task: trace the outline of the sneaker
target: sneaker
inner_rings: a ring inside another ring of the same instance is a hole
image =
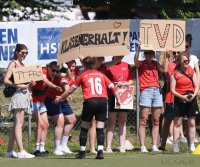
[[[6,152],[6,156],[12,158],[17,158],[18,156],[18,154],[14,151],[10,151],[12,152]]]
[[[97,152],[98,151],[90,149],[90,153],[93,154],[95,154],[96,156]]]
[[[119,150],[120,153],[125,153],[126,152],[125,148],[121,147]]]
[[[145,146],[141,146],[141,148],[140,148],[142,153],[147,153],[148,151]]]
[[[168,144],[172,145],[173,143],[174,142],[170,140],[168,136],[166,143],[167,144]]]
[[[18,152],[18,158],[34,158],[36,156],[34,155],[29,153],[24,150],[20,152]]]
[[[64,152],[60,151],[62,150],[56,149],[55,149],[53,153],[55,154],[53,155],[64,155]]]
[[[85,157],[85,151],[79,151],[79,153],[75,155],[75,158],[78,159],[84,159]]]
[[[72,153],[69,148],[68,146],[64,146],[66,147],[62,147],[61,150],[62,152],[68,154],[72,154]]]
[[[106,148],[105,154],[106,153],[113,153],[112,149],[110,148]]]
[[[188,142],[186,137],[180,137],[179,140],[181,143],[187,143]]]
[[[103,150],[99,150],[97,153],[97,155],[95,159],[104,159]]]
[[[173,152],[175,153],[179,153],[180,151],[178,143],[177,143],[173,145]]]
[[[194,143],[198,143],[199,141],[196,137],[194,140]]]
[[[41,150],[36,150],[34,153],[35,156],[40,157],[38,156],[43,156],[42,152],[39,151]]]
[[[195,151],[195,147],[194,144],[190,144],[189,150],[190,152],[194,152]]]
[[[44,157],[46,155],[49,154],[49,151],[46,150],[41,152]]]
[[[157,146],[158,145],[153,145],[152,148],[152,152],[162,152],[162,150],[159,150]]]
[[[166,149],[161,147],[161,146],[157,148],[162,151],[166,151]]]

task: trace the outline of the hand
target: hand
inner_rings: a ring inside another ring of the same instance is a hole
[[[62,92],[63,91],[61,87],[57,86],[56,86],[53,88],[60,92]]]
[[[35,81],[31,81],[28,85],[30,86],[28,87],[31,87],[35,85],[37,83]]]
[[[56,99],[54,99],[55,104],[59,104],[57,103],[61,102],[61,96],[57,96]]]
[[[116,108],[119,109],[120,109],[121,103],[121,102],[117,100],[116,104]]]
[[[166,50],[166,58],[168,58],[169,59],[172,55],[172,50]]]
[[[190,102],[197,96],[194,96],[194,94],[190,94],[188,95],[187,96],[187,101]]]
[[[190,101],[187,97],[189,95],[182,95],[182,98],[181,98],[184,102],[185,103],[186,103]]]
[[[64,64],[63,62],[62,67],[67,70],[68,68],[68,66],[65,62]]]
[[[73,100],[73,99],[71,95],[70,95],[66,98],[71,101]]]

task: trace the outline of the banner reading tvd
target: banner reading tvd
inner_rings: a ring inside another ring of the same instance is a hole
[[[141,48],[144,50],[164,51],[168,50],[167,49],[175,51],[184,51],[185,49],[185,21],[175,20],[141,20],[140,23],[140,32]]]
[[[36,66],[30,66],[26,67],[14,68],[13,71],[14,80],[15,84],[24,83],[30,82],[33,81],[38,81],[43,79],[42,67],[38,65]]]
[[[94,22],[82,23],[63,30],[61,37],[59,50],[58,55],[58,64],[70,61],[76,59],[80,54],[83,56],[88,56],[90,55],[95,57],[108,56],[116,56],[125,55],[129,54],[129,30],[130,20],[114,20],[110,21],[104,21]]]

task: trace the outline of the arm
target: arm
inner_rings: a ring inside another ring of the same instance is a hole
[[[45,75],[43,75],[43,82],[49,87],[57,90],[58,91],[62,92],[62,88],[54,84],[50,81],[47,79]]]
[[[138,43],[138,48],[136,52],[134,57],[134,61],[136,68],[139,68],[141,64],[142,63],[138,60],[141,48],[141,42]]]
[[[198,63],[197,62],[194,66],[195,71],[197,80],[197,83],[200,83],[200,72]]]
[[[194,73],[193,77],[192,80],[193,78],[193,83],[195,90],[194,89],[194,94],[193,94],[191,99],[190,100],[190,101],[194,99],[197,95],[199,91],[199,85],[197,79],[197,75],[198,74]]]
[[[168,66],[169,60],[172,55],[171,56],[172,52],[170,51],[165,52],[165,56],[164,54],[165,57],[164,68],[163,70],[162,64],[161,66],[159,62],[157,62],[157,67],[159,72],[164,73],[166,74],[168,71]]]

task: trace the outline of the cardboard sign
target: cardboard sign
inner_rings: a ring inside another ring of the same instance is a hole
[[[185,21],[175,20],[141,20],[140,23],[140,32],[141,48],[144,50],[164,51],[168,50],[179,51],[184,51],[185,49]]]
[[[60,43],[57,62],[59,64],[70,61],[76,59],[80,54],[84,57],[89,56],[97,57],[108,56],[117,56],[129,54],[129,28],[130,20],[113,20],[111,21],[103,21],[83,23],[77,25],[70,28],[65,29],[62,33]]]
[[[38,65],[39,66],[30,66],[26,67],[14,68],[13,71],[14,80],[15,84],[25,83],[33,81],[38,81],[43,79],[42,67]]]
[[[120,109],[128,109],[132,110],[133,109],[134,95],[134,86],[130,86],[130,87],[125,86],[123,87],[118,87],[118,90],[117,91],[119,95],[120,100],[122,104],[121,103]],[[116,103],[116,98],[115,101],[115,108],[117,108]]]

